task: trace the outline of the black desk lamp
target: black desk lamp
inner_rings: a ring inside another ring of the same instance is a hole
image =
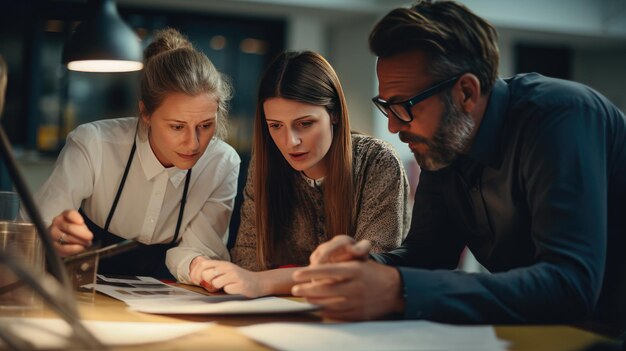
[[[126,25],[119,16],[113,0],[94,0],[90,2],[94,8],[93,16],[79,25],[64,49],[62,62],[68,65],[68,69],[96,72],[118,72],[134,70],[138,70],[143,67],[140,41],[131,28]],[[23,177],[16,164],[11,146],[3,128],[0,125],[0,150],[1,156],[5,163],[10,177],[14,184],[26,211],[36,228],[40,236],[47,254],[46,258],[51,273],[69,292],[71,288],[67,273],[59,256],[54,249],[52,241]]]
[[[62,63],[67,65],[68,70],[90,72],[124,72],[141,70],[143,66],[143,58],[140,40],[130,27],[120,18],[114,0],[89,0],[93,12],[90,18],[80,23],[64,48],[62,59]]]

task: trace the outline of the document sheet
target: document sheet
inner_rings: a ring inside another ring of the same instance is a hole
[[[152,277],[135,276],[125,276],[121,277],[98,274],[96,279],[95,290],[127,303],[135,301],[158,299],[168,299],[184,297],[184,298],[205,296],[204,295],[185,289],[166,284]],[[84,286],[91,289],[94,285],[91,284]]]
[[[317,306],[307,303],[294,301],[275,297],[267,297],[255,299],[249,299],[241,295],[216,295],[208,296],[166,284],[154,278],[148,277],[114,277],[99,274],[97,277],[96,290],[126,303],[132,310],[146,313],[161,314],[263,314],[304,312],[316,310]]]
[[[269,323],[237,328],[239,332],[258,342],[273,348],[286,351],[295,350],[302,351],[335,350],[347,351],[354,350],[370,351],[389,350],[427,350],[431,351],[446,350],[474,350],[479,351],[506,350],[507,343],[497,339],[492,326],[456,326],[423,321],[386,321],[382,322],[334,323],[321,324],[303,323]]]

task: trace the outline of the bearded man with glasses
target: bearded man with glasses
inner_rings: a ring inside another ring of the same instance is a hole
[[[421,1],[412,7],[392,10],[372,30],[369,46],[378,57],[379,95],[372,100],[388,120],[388,129],[409,145],[422,169],[416,195],[410,232],[400,248],[388,253],[369,255],[369,245],[341,235],[319,246],[311,257],[311,265],[292,274],[298,283],[291,292],[324,307],[323,315],[336,319],[361,320],[392,316],[452,323],[477,324],[604,322],[623,332],[626,313],[626,192],[626,116],[607,99],[587,86],[530,73],[502,79],[496,74],[499,60],[496,29],[459,3],[448,1]],[[471,274],[455,270],[464,247],[468,247],[489,273]]]

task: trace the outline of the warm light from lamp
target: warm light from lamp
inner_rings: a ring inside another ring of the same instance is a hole
[[[68,69],[73,71],[92,72],[124,72],[137,71],[143,69],[143,63],[135,61],[113,60],[83,60],[79,61],[72,61],[68,63]]]

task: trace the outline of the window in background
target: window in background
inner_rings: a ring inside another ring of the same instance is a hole
[[[525,73],[536,72],[549,77],[564,79],[571,79],[572,69],[572,61],[573,53],[572,49],[564,47],[546,46],[542,46],[535,44],[520,44],[515,45],[515,68],[517,73]]]

